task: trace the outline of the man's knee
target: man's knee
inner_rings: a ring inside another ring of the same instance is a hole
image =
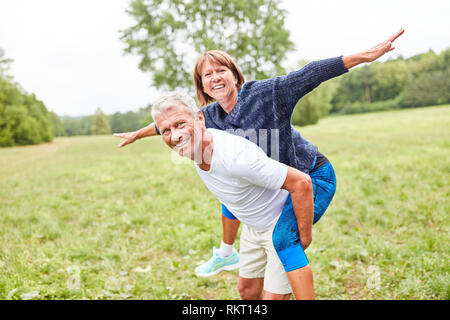
[[[286,294],[278,294],[272,293],[268,291],[264,291],[262,297],[263,300],[290,300],[291,295],[290,293]]]
[[[255,278],[257,279],[251,279],[239,278],[238,284],[237,285],[238,291],[240,295],[243,300],[257,300],[261,299],[262,291],[263,279]]]

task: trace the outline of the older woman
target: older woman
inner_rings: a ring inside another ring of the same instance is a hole
[[[311,62],[301,69],[287,75],[259,81],[246,82],[239,68],[229,55],[222,51],[214,50],[206,52],[199,57],[194,68],[194,78],[198,99],[201,105],[207,127],[228,131],[232,133],[245,136],[262,147],[271,157],[310,175],[313,187],[314,203],[314,223],[319,220],[332,200],[336,186],[336,180],[332,166],[328,159],[318,151],[316,147],[293,128],[290,122],[293,110],[299,99],[326,80],[344,74],[351,68],[362,63],[372,62],[393,49],[392,42],[405,32],[401,29],[385,41],[369,49],[359,53]],[[210,260],[196,269],[196,273],[201,276],[208,276],[216,274],[222,270],[231,270],[237,268],[238,255],[233,246],[240,223],[226,207],[222,205],[223,238],[219,250],[213,249],[213,255]],[[238,287],[242,298],[259,299],[263,284],[264,270],[254,266],[250,266],[241,261]],[[125,139],[118,147],[122,147],[138,139],[159,134],[157,126],[153,123],[146,127],[134,132],[116,134],[114,135]],[[302,246],[306,249],[312,239],[301,238]],[[270,298],[286,298],[286,295],[274,296]]]

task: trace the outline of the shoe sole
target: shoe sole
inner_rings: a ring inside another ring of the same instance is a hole
[[[230,271],[235,270],[239,268],[239,263],[235,263],[235,264],[225,266],[218,269],[210,273],[206,274],[200,274],[196,273],[197,276],[202,277],[208,277],[216,275],[222,271]]]

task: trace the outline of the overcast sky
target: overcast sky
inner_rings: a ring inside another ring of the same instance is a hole
[[[151,87],[150,75],[138,71],[138,57],[122,54],[124,45],[119,38],[119,30],[129,27],[133,22],[125,12],[130,0],[0,0],[0,47],[4,49],[7,57],[14,59],[9,72],[27,92],[36,94],[37,98],[43,101],[48,109],[60,115],[74,116],[92,114],[98,106],[107,114],[139,109],[154,101],[160,93]],[[296,51],[288,56],[287,66],[292,66],[301,58],[312,60],[357,52],[370,47],[382,41],[401,27],[407,31],[396,43],[396,50],[388,54],[391,58],[400,55],[407,57],[433,49],[437,53],[450,47],[450,0],[444,0],[339,0],[284,0],[279,3],[288,11],[286,25],[291,32],[291,40],[295,43]]]

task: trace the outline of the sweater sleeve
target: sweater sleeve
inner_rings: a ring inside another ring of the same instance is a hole
[[[325,59],[311,62],[299,70],[290,73],[284,76],[277,77],[273,79],[273,98],[275,110],[278,116],[287,115],[290,117],[299,99],[311,91],[325,81],[348,72],[348,69],[346,69],[342,60],[342,56]]]

